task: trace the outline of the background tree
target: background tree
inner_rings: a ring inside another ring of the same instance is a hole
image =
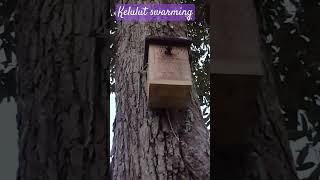
[[[118,43],[116,47],[117,51],[117,55],[115,61],[115,88],[117,108],[116,117],[114,125],[114,136],[112,153],[113,157],[112,161],[113,179],[209,179],[210,175],[209,170],[209,160],[210,156],[209,143],[209,133],[203,121],[197,97],[192,97],[188,109],[184,111],[172,110],[163,110],[155,111],[151,110],[147,107],[146,94],[144,88],[146,81],[145,75],[141,71],[143,67],[144,45],[145,37],[149,35],[176,37],[184,37],[187,35],[185,31],[187,25],[183,22],[154,22],[142,23],[122,22],[117,24],[118,33],[117,38]],[[166,3],[176,3],[174,0]],[[126,3],[137,3],[130,1]]]
[[[269,55],[268,60],[272,65],[271,66],[274,70],[274,77],[276,81],[276,88],[280,98],[281,110],[283,116],[282,123],[284,123],[288,131],[288,136],[296,167],[300,179],[318,179],[320,175],[320,162],[319,158],[320,146],[319,140],[320,134],[319,128],[320,100],[319,92],[320,88],[320,71],[319,50],[320,42],[319,33],[320,27],[318,21],[320,14],[320,10],[319,1],[290,0],[278,1],[259,1],[262,18],[262,25],[264,40]]]
[[[105,71],[107,67],[104,53],[104,40],[98,37],[104,30],[107,6],[106,1],[101,0],[95,1],[86,0],[82,1],[60,1],[56,0],[46,1],[37,1],[19,0],[17,6],[17,24],[16,28],[17,44],[16,48],[18,65],[17,76],[17,99],[18,111],[17,118],[19,134],[19,167],[17,180],[42,179],[69,180],[90,179],[101,180],[107,178],[107,170],[108,160],[106,156],[107,149],[107,134],[108,94],[106,87]]]

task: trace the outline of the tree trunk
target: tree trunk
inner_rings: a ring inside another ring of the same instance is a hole
[[[119,29],[116,65],[116,104],[117,106],[114,127],[114,137],[112,153],[113,157],[112,164],[113,174],[112,176],[114,180],[133,180],[140,179],[144,180],[185,179],[210,179],[210,174],[209,169],[210,165],[209,132],[206,128],[202,119],[199,105],[193,96],[186,110],[175,110],[171,109],[163,110],[152,110],[147,107],[146,84],[146,74],[142,72],[144,55],[144,45],[145,37],[149,35],[159,36],[182,37],[186,36],[185,30],[187,25],[183,22],[154,22],[146,23],[140,22],[138,23],[125,21],[117,24]]]
[[[101,59],[101,47],[96,37],[99,28],[103,26],[103,17],[106,12],[105,1],[101,0],[68,1],[48,0],[35,1],[19,0],[17,8],[17,58],[18,62],[17,79],[17,99],[18,111],[17,118],[19,134],[19,167],[16,179],[23,180],[104,180],[107,176],[107,166],[108,160],[106,156],[107,149],[107,120],[105,116],[108,105],[106,87],[103,81],[106,62]]]

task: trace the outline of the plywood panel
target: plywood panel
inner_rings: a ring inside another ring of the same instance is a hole
[[[259,115],[257,103],[257,90],[260,76],[248,75],[235,75],[215,74],[211,74],[211,87],[213,94],[211,97],[211,101],[213,102],[213,114],[214,124],[213,128],[214,136],[214,142],[216,146],[235,144],[245,144],[247,143],[250,131],[255,127],[258,121]]]
[[[213,8],[211,22],[213,26],[213,34],[212,39],[214,50],[214,55],[213,53],[214,60],[210,68],[210,72],[214,72],[220,69],[214,68],[214,64],[218,61],[225,61],[234,62],[239,64],[244,63],[250,66],[238,66],[236,70],[242,68],[245,68],[245,70],[239,70],[239,73],[242,73],[250,68],[254,68],[260,66],[261,61],[260,52],[258,29],[256,14],[255,8],[252,0],[222,0],[224,1],[216,0],[212,0]],[[236,74],[236,71],[231,74]],[[253,70],[248,70],[251,72]]]
[[[184,47],[172,47],[172,55],[169,55],[165,54],[166,48],[167,46],[154,45],[150,45],[149,48],[148,70],[149,72],[148,77],[150,81],[165,80],[186,81],[190,81],[191,83],[191,71],[189,63],[189,60],[188,49]]]
[[[220,60],[212,62],[211,65],[211,72],[215,74],[224,74],[243,75],[257,75],[262,76],[263,74],[263,72],[262,65],[256,62],[250,61],[236,61],[238,60],[230,61],[226,61]]]
[[[158,84],[153,84],[151,83],[149,87],[149,107],[156,108],[182,108],[186,107],[189,101],[191,86],[187,85],[178,85]]]
[[[188,47],[178,47],[174,46],[171,50],[171,56],[165,53],[167,46],[149,44],[148,63],[148,82],[147,86],[148,98],[149,107],[154,108],[182,108],[186,107],[189,102],[190,93],[192,82],[191,69],[189,63]]]
[[[213,27],[212,41],[214,49],[213,56],[213,61],[210,65],[211,79],[211,90],[212,88],[211,102],[213,102],[213,119],[214,121],[213,132],[215,132],[214,140],[215,146],[220,147],[227,145],[233,145],[246,144],[251,129],[255,127],[259,117],[259,113],[257,107],[257,93],[260,79],[263,74],[261,61],[258,28],[254,1],[250,0],[244,0],[240,1],[236,0],[212,0],[211,23]]]

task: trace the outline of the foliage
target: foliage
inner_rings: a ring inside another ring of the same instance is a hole
[[[115,43],[116,35],[117,31],[116,22],[114,19],[114,16],[111,16],[110,19],[113,19],[111,23],[112,23],[108,30],[110,38],[108,45],[109,49],[109,54],[111,55],[107,57],[109,58],[108,60],[110,64],[109,66],[110,80],[110,93],[114,93],[115,91],[115,63],[116,49],[117,43]]]
[[[209,73],[210,53],[210,49],[209,26],[207,21],[209,14],[206,5],[203,1],[195,0],[186,0],[185,3],[194,3],[196,7],[197,16],[196,17],[196,21],[188,22],[188,31],[187,36],[192,39],[191,54],[191,63],[192,71],[193,75],[194,85],[198,94],[199,101],[203,110],[202,115],[203,113],[204,120],[207,126],[211,125],[210,124],[210,114],[209,116],[210,108],[210,88]]]
[[[16,2],[16,0],[0,0],[0,102],[6,97],[9,102],[10,97],[15,97],[16,93],[15,75],[16,65],[15,50],[16,42],[15,44],[14,23],[15,23],[14,18],[14,13]]]
[[[114,11],[114,10],[111,8],[115,6],[115,1],[111,1],[110,3],[110,7],[108,16],[107,17],[107,21],[108,23],[106,28],[107,30],[107,50],[108,50],[107,54],[108,59],[107,59],[109,66],[108,72],[109,72],[110,89],[110,93],[113,93],[115,90],[115,58],[114,58],[116,54],[116,45],[115,41],[117,29]]]
[[[311,19],[319,17],[320,8],[319,2],[313,1],[285,0],[280,1],[264,0],[258,0],[257,3],[262,13],[262,24],[264,33],[264,38],[271,56],[272,63],[275,71],[275,76],[278,86],[278,90],[282,107],[282,111],[287,129],[289,133],[289,138],[294,157],[296,161],[298,175],[302,178],[311,179],[316,173],[318,177],[320,173],[319,163],[319,159],[314,162],[310,161],[311,153],[316,149],[318,157],[320,149],[319,147],[320,133],[319,119],[320,109],[320,72],[319,53],[313,49],[319,48],[319,41],[320,37],[314,30],[320,30],[317,26],[318,22]],[[303,171],[310,172],[310,177],[302,177]],[[305,144],[302,148],[299,144]]]

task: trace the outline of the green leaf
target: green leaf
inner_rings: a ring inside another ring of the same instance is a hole
[[[316,169],[312,172],[308,179],[309,180],[318,180],[320,175],[320,164],[318,164]]]
[[[306,170],[311,168],[316,164],[313,162],[308,162],[306,163],[305,163],[297,167],[296,170],[301,171]]]
[[[309,149],[309,145],[306,145],[300,152],[298,156],[296,161],[298,165],[302,165],[305,160],[306,156],[308,155]]]

